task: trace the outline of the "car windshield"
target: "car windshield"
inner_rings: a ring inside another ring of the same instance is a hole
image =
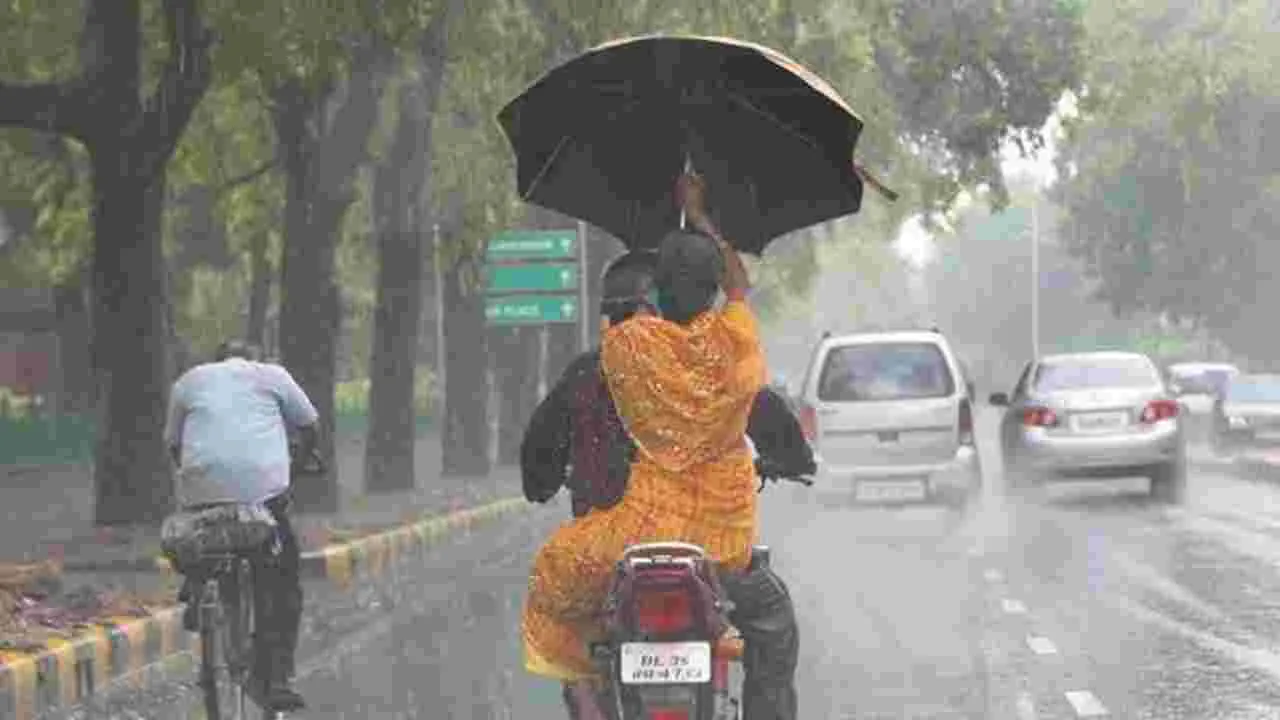
[[[1050,361],[1040,365],[1037,369],[1033,386],[1037,391],[1046,392],[1080,389],[1145,387],[1159,385],[1159,379],[1154,369],[1141,358],[1112,358],[1101,359]]]
[[[1226,398],[1230,402],[1251,403],[1280,403],[1280,378],[1248,378],[1246,379],[1237,379],[1230,383],[1227,389]]]
[[[944,356],[936,344],[921,342],[871,343],[839,347],[830,351],[819,383],[819,400],[832,402],[876,401],[944,397],[954,393],[955,384]]]

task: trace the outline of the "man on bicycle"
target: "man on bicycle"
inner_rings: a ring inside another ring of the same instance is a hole
[[[299,546],[288,515],[291,466],[288,428],[297,430],[301,452],[308,457],[316,446],[318,413],[310,400],[288,371],[279,365],[260,362],[257,347],[234,340],[222,343],[213,362],[196,366],[178,378],[172,389],[165,438],[178,470],[178,501],[183,510],[225,503],[264,504],[277,521],[280,549],[276,555],[265,554],[254,573],[256,632],[253,689],[267,709],[284,711],[303,707],[303,700],[291,687],[302,607]],[[179,599],[187,603],[183,625],[190,631],[196,631],[200,579],[188,575]]]

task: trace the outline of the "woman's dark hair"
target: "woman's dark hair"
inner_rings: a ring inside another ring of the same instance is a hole
[[[625,254],[612,262],[605,271],[602,280],[601,314],[608,317],[610,324],[617,324],[631,317],[642,307],[650,304],[649,294],[653,284],[653,276],[657,258],[653,251],[637,250]]]
[[[677,323],[687,323],[712,306],[722,283],[725,270],[724,258],[716,241],[704,235],[686,231],[675,231],[667,235],[660,244],[654,280],[659,294],[659,305],[664,318]]]

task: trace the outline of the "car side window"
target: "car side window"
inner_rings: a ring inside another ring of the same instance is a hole
[[[1012,399],[1020,399],[1025,395],[1031,372],[1034,363],[1028,363],[1025,367],[1013,391]]]

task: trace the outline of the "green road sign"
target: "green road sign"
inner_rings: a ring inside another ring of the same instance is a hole
[[[486,322],[491,325],[535,325],[553,323],[570,323],[578,321],[579,299],[573,295],[517,295],[519,296],[489,297],[486,303]]]
[[[492,293],[543,291],[571,291],[578,288],[578,268],[575,264],[555,263],[547,264],[501,265],[492,265],[487,268],[487,292]]]
[[[491,239],[488,245],[486,258],[489,262],[500,261],[573,259],[576,255],[577,233],[573,230],[553,230],[545,231],[523,230],[510,230],[500,233]]]

